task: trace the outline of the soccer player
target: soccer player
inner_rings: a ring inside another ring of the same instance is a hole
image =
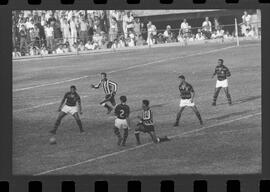
[[[135,129],[135,135],[137,143],[137,145],[139,145],[141,144],[140,139],[140,135],[139,137],[140,132],[147,133],[151,136],[151,138],[154,143],[158,143],[166,141],[170,140],[169,139],[167,136],[163,137],[157,137],[155,131],[153,120],[153,115],[151,110],[149,106],[149,101],[147,100],[143,100],[142,103],[142,110],[143,108],[142,116],[138,116],[138,117],[140,120]]]
[[[100,101],[100,105],[104,106],[107,110],[107,114],[110,114],[113,109],[114,106],[116,105],[115,98],[114,98],[116,94],[118,87],[117,83],[114,82],[108,79],[107,78],[107,74],[103,72],[101,74],[101,81],[96,85],[91,84],[91,87],[95,89],[97,89],[101,87],[102,86],[104,90],[105,94],[105,101],[104,99],[101,103]],[[106,103],[110,102],[113,105],[111,106]]]
[[[230,71],[229,70],[223,63],[224,63],[223,59],[218,59],[218,64],[215,69],[214,73],[213,73],[212,77],[213,79],[216,74],[217,76],[217,78],[215,92],[213,97],[213,101],[212,105],[215,106],[216,106],[216,104],[217,98],[222,87],[223,88],[224,88],[225,93],[228,100],[229,105],[232,105],[231,95],[230,95],[228,87],[228,82],[227,77],[230,77],[231,75]]]
[[[120,100],[121,103],[116,106],[115,111],[115,116],[116,116],[114,128],[114,132],[117,137],[118,137],[118,141],[117,144],[120,145],[125,146],[128,135],[128,132],[130,123],[129,119],[130,109],[128,105],[126,104],[127,100],[127,98],[126,96],[122,96],[121,95]],[[123,137],[121,136],[120,129],[122,129],[124,130]]]
[[[82,114],[81,100],[79,95],[76,91],[76,88],[73,84],[70,88],[70,91],[65,94],[58,109],[59,113],[60,112],[55,123],[54,128],[54,129],[49,132],[55,135],[58,128],[61,123],[61,121],[67,114],[71,114],[75,119],[79,127],[81,133],[84,132],[81,121],[79,115],[79,113]]]
[[[178,126],[179,126],[179,121],[182,113],[186,106],[187,107],[191,107],[193,111],[194,111],[196,115],[199,120],[200,124],[203,125],[203,122],[200,114],[194,102],[194,99],[195,93],[192,86],[190,84],[185,81],[185,77],[182,75],[181,74],[178,78],[180,82],[179,88],[181,100],[180,98],[180,108],[178,113],[177,114],[176,121],[174,125],[175,127]]]

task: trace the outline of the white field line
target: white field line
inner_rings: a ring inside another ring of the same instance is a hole
[[[143,64],[139,64],[124,68],[120,69],[114,70],[107,72],[109,74],[113,73],[120,72],[132,69],[146,66],[151,65],[158,63],[161,63],[167,61],[171,61],[177,59],[187,58],[188,57],[201,55],[218,52],[224,50],[236,47],[237,46],[229,46],[223,48],[215,49],[203,52],[200,52],[187,55],[183,55],[178,57],[168,58],[161,59],[154,61],[148,62]],[[74,81],[84,79],[90,77],[88,76],[82,76],[80,77],[74,78],[61,81],[59,81],[52,83],[47,83],[34,86],[27,87],[23,88],[14,89],[13,92],[15,92],[27,90],[48,86],[60,84]]]
[[[90,163],[98,160],[103,159],[117,155],[130,151],[132,151],[154,143],[150,142],[138,146],[132,147],[131,148],[115,152],[100,156],[83,161],[77,163],[64,166],[53,169],[35,174],[33,175],[36,176],[37,176],[46,174],[73,167],[88,163]],[[202,131],[208,129],[219,126],[227,124],[244,119],[250,118],[259,115],[261,115],[261,112],[257,112],[259,113],[256,113],[244,116],[234,119],[226,121],[212,125],[208,126],[198,129],[196,129],[189,131],[176,135],[171,136],[168,138],[172,139],[173,138],[186,136],[190,134],[191,136],[193,133],[197,133]]]

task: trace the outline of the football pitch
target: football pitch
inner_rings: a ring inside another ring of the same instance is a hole
[[[261,172],[261,45],[259,41],[250,41],[241,44],[237,48],[234,43],[193,45],[185,47],[166,47],[139,49],[122,52],[109,52],[100,54],[13,61],[13,174],[26,175],[57,175],[61,174],[76,175],[95,174],[136,175],[199,174],[244,174]],[[125,147],[117,146],[117,139],[113,132],[114,120],[99,103],[105,97],[102,89],[96,90],[90,89],[90,84],[97,83],[100,79],[99,72],[108,72],[108,78],[118,83],[119,87],[116,99],[118,104],[120,95],[126,95],[131,109],[131,130]],[[81,134],[73,117],[69,115],[64,118],[56,134],[57,145],[49,145],[50,132],[58,114],[57,109],[63,96],[73,84],[77,86],[77,91],[81,97],[83,113],[81,117],[85,133]],[[142,145],[136,146],[134,131],[137,121],[136,116],[141,113],[141,103],[142,99],[149,99],[152,108],[157,136],[171,136],[171,141],[158,144],[153,144],[148,134],[141,134]],[[195,115],[191,109],[185,108],[178,128],[173,126],[179,106],[179,94],[177,78],[179,74],[185,75],[187,82],[191,83],[195,91],[195,101],[204,121],[205,126],[201,127]],[[224,59],[224,63],[230,70],[232,75],[229,79],[229,87],[233,102],[232,106],[228,106],[224,91],[220,92],[216,107],[211,106],[216,79],[210,79],[219,58]]]

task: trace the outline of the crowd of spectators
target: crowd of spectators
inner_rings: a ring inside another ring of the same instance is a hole
[[[170,25],[167,25],[165,30],[157,30],[156,26],[151,21],[143,22],[130,11],[116,10],[71,10],[67,11],[59,10],[54,10],[40,11],[34,10],[32,11],[13,11],[12,19],[13,19],[12,33],[13,47],[13,56],[16,57],[27,55],[36,55],[59,54],[108,48],[114,48],[130,47],[144,45],[150,45],[162,43],[179,42],[193,41],[218,38],[222,39],[231,38],[232,34],[224,30],[217,18],[213,18],[213,24],[207,16],[200,27],[191,27],[186,19],[183,20],[178,29],[172,29]],[[242,35],[251,36],[254,31],[250,21],[250,17],[245,10],[242,19],[241,30]]]

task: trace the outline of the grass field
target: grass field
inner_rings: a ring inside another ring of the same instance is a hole
[[[186,47],[170,47],[152,48],[102,54],[18,61],[13,61],[13,173],[26,175],[53,174],[117,174],[140,175],[188,174],[192,173],[201,174],[233,174],[256,173],[261,172],[261,48],[260,42],[241,43],[241,47],[234,47],[234,44],[212,44],[194,45]],[[113,132],[113,122],[112,115],[106,115],[105,109],[98,104],[104,97],[103,89],[93,90],[88,86],[99,81],[99,72],[109,72],[109,78],[119,83],[117,102],[120,95],[127,95],[131,110],[132,128],[130,132],[126,147],[120,147],[115,144],[117,140]],[[73,117],[67,116],[63,121],[56,135],[57,145],[50,145],[48,141],[50,137],[49,131],[52,127],[58,114],[56,111],[63,96],[71,84],[75,84],[82,99],[83,114],[81,117],[86,133],[80,134]],[[141,135],[142,145],[136,146],[133,131],[137,122],[135,118],[140,112],[141,99],[150,99],[153,112],[157,135],[162,136],[166,135],[172,137],[171,141],[159,144],[152,144],[148,135]],[[201,127],[191,109],[185,109],[178,128],[173,127],[179,101],[179,95],[177,78],[178,74],[184,74],[188,82],[192,84],[196,92],[195,101],[206,125]],[[216,108],[211,105],[215,82],[211,77],[218,58],[223,58],[226,65],[231,69],[232,77],[228,80],[233,102],[232,106],[227,105],[225,94],[221,91]]]

